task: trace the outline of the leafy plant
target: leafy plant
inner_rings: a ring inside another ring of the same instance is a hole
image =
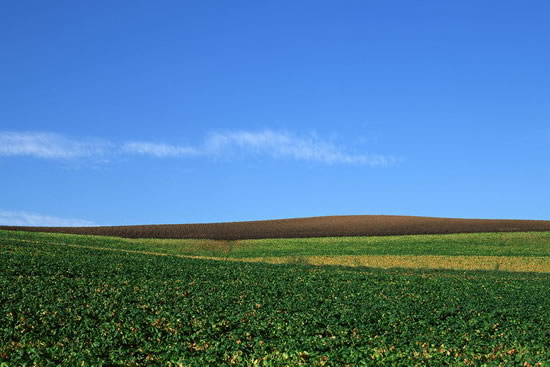
[[[221,365],[316,366],[375,365],[521,365],[542,366],[550,362],[550,275],[529,273],[384,270],[362,268],[319,267],[304,265],[275,265],[189,259],[77,247],[73,238],[41,237],[36,234],[8,234],[4,231],[0,236],[0,362],[10,366],[29,365],[47,366],[64,365],[94,366],[109,365],[139,366],[148,365],[187,366]],[[98,247],[105,238],[98,238],[85,243]],[[127,246],[113,240],[109,246]]]

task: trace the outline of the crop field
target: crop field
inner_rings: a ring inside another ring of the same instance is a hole
[[[112,237],[40,233],[16,231],[0,231],[3,236],[7,236],[12,241],[19,241],[23,243],[40,243],[54,245],[63,244],[67,246],[109,251],[117,251],[161,256],[166,255],[190,258],[283,264],[338,265],[351,267],[402,268],[471,270],[498,270],[528,272],[550,272],[550,232],[477,233],[473,234],[423,235],[366,237],[333,237],[315,238],[243,240],[228,241],[214,240],[172,239],[128,239]]]
[[[28,227],[0,226],[0,230],[17,230],[111,236],[130,238],[178,238],[228,240],[278,238],[336,237],[349,236],[380,236],[397,235],[505,232],[550,231],[550,221],[534,220],[500,220],[444,218],[404,216],[366,215],[356,215],[352,216],[334,216],[239,222],[188,224],[111,226],[89,227]]]
[[[84,366],[111,365],[141,366],[146,365],[186,366],[222,365],[281,366],[310,365],[324,366],[391,365],[493,365],[550,366],[550,274],[545,272],[437,270],[427,267],[420,269],[379,269],[360,266],[315,266],[308,264],[308,257],[437,256],[443,258],[497,256],[509,258],[520,257],[528,263],[550,257],[549,233],[492,233],[464,235],[255,240],[242,242],[187,240],[133,240],[117,238],[7,231],[0,231],[0,365],[5,366],[33,365],[44,366],[63,364]],[[275,258],[286,258],[288,263],[274,264],[246,261],[271,256]]]

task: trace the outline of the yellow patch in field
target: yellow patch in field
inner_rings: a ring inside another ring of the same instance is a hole
[[[525,272],[550,272],[550,257],[494,256],[452,256],[430,255],[344,255],[340,256],[315,256],[289,257],[271,257],[246,259],[255,262],[257,261],[277,264],[284,263],[306,263],[312,265],[332,265],[349,266],[353,267],[360,266],[380,268],[414,268],[437,269],[474,270],[495,270]]]
[[[93,246],[87,246],[72,244],[65,244],[65,246],[98,250],[133,253],[161,256],[172,256],[184,258],[202,259],[241,262],[258,262],[274,264],[304,264],[320,266],[337,266],[387,268],[438,269],[465,270],[496,270],[518,272],[550,272],[550,257],[518,256],[460,256],[438,255],[351,255],[329,256],[295,256],[239,258],[202,256],[184,255],[178,255],[158,252],[122,249],[105,248]]]

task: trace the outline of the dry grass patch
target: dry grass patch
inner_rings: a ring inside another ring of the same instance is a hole
[[[326,265],[355,267],[359,266],[379,268],[413,268],[436,269],[471,270],[495,270],[519,272],[550,272],[550,257],[494,256],[448,256],[426,255],[417,256],[415,255],[369,255],[345,256],[303,256],[303,262],[308,264],[320,266]],[[291,263],[296,263],[295,257],[265,257],[263,258],[255,258],[245,259],[254,262],[263,262],[276,264]]]

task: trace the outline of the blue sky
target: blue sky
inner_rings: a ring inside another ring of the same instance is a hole
[[[550,47],[549,1],[2,1],[0,9],[0,224],[59,225],[107,225],[230,221],[343,214],[387,214],[482,218],[550,219]]]

